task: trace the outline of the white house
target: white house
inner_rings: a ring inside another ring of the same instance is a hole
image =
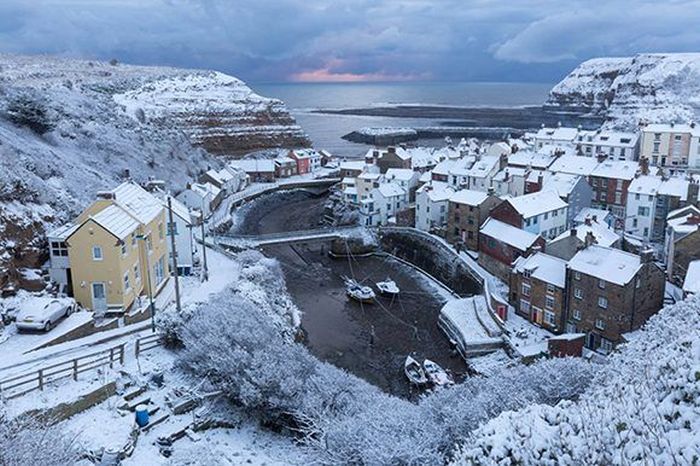
[[[415,224],[416,228],[424,231],[430,231],[437,228],[445,228],[447,224],[448,205],[448,201],[455,191],[448,185],[442,182],[433,182],[422,185],[416,192],[415,219]]]
[[[170,236],[175,236],[175,245],[178,270],[179,275],[189,275],[194,265],[194,256],[195,252],[193,236],[193,229],[197,223],[198,219],[196,213],[192,212],[187,206],[173,197],[161,192],[157,192],[153,194],[159,198],[165,209],[165,214],[167,225],[166,234],[168,238],[168,242],[169,260],[172,268],[173,252],[171,246]],[[170,222],[170,215],[168,209],[168,199],[170,199],[173,216],[173,223]]]
[[[509,156],[512,152],[512,148],[508,143],[504,142],[497,142],[492,144],[487,148],[486,153],[487,156],[494,156],[498,157],[503,156]]]
[[[597,131],[581,131],[577,136],[575,141],[580,155],[588,157],[595,157],[604,155],[613,160],[626,160],[633,161],[638,159],[640,137],[638,133],[596,130]]]
[[[188,185],[187,188],[177,195],[176,199],[191,209],[199,210],[205,218],[210,215],[220,196],[221,190],[210,183],[193,183]]]
[[[494,189],[494,193],[499,196],[509,196],[513,197],[525,195],[525,181],[529,172],[529,169],[518,167],[506,167],[498,172],[492,179],[492,186]]]
[[[396,213],[407,207],[408,203],[408,193],[402,187],[394,182],[381,184],[378,188],[373,189],[368,197],[360,201],[360,220],[362,225],[370,226],[385,225],[389,223],[390,219],[396,215]]]
[[[502,158],[497,156],[486,156],[475,162],[465,174],[467,182],[466,188],[472,190],[487,192],[491,185],[491,181],[501,168],[501,162]]]
[[[634,179],[628,189],[626,208],[625,231],[638,238],[647,241],[659,241],[663,239],[666,227],[666,217],[672,208],[681,205],[687,201],[688,194],[689,180],[678,177],[665,178],[648,175],[642,175]]]
[[[641,128],[641,139],[640,156],[648,158],[651,164],[656,166],[682,170],[691,167],[698,168],[700,164],[697,141],[700,136],[700,128],[695,123],[685,124],[668,123],[666,124],[649,124]]]
[[[60,291],[68,293],[73,290],[68,289],[70,282],[70,264],[66,239],[74,233],[79,228],[79,224],[68,223],[46,234],[49,246],[49,275],[51,280],[59,285]]]
[[[700,210],[692,204],[685,207],[675,210],[667,214],[666,221],[666,228],[664,246],[664,262],[666,263],[667,275],[669,280],[673,279],[673,275],[675,251],[676,242],[687,236],[696,232],[700,226]]]
[[[543,190],[552,190],[557,192],[562,200],[568,204],[567,217],[567,227],[572,224],[575,217],[583,209],[591,206],[593,191],[584,176],[561,173],[552,174],[546,171],[543,177]]]
[[[538,234],[547,239],[552,239],[567,230],[567,221],[568,204],[561,199],[556,191],[545,190],[517,197],[506,200],[522,218],[522,229],[531,233]]]
[[[580,130],[576,128],[564,127],[551,128],[543,126],[535,135],[534,138],[535,149],[541,149],[545,146],[549,145],[558,146],[572,146]]]
[[[411,193],[415,192],[415,188],[417,187],[421,173],[409,169],[389,168],[384,175],[385,182],[393,182],[402,187],[405,191],[409,193],[409,198],[411,197]]]

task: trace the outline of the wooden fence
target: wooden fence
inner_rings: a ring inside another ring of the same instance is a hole
[[[107,366],[113,368],[115,364],[123,365],[125,361],[125,355],[126,343],[121,343],[112,347],[58,363],[53,364],[22,374],[0,379],[0,398],[11,399],[19,397],[36,390],[43,391],[47,384],[66,379],[77,381],[80,374]],[[161,345],[160,335],[154,334],[139,338],[135,342],[135,348],[134,357],[138,358],[142,354]]]

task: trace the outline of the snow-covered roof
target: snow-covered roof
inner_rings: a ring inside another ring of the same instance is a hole
[[[683,291],[687,293],[700,294],[700,260],[696,260],[689,263],[687,272],[686,273],[683,285]]]
[[[547,153],[536,152],[527,150],[521,150],[508,156],[508,164],[514,166],[526,167],[529,166],[534,168],[547,169],[556,159],[556,157]]]
[[[228,163],[233,167],[241,169],[248,173],[274,172],[275,168],[274,160],[270,159],[242,159]]]
[[[688,192],[690,181],[685,178],[677,177],[671,177],[663,182],[659,188],[659,194],[667,196],[678,197],[682,201],[687,201]]]
[[[700,127],[694,123],[692,126],[690,124],[666,123],[653,123],[645,126],[640,129],[644,133],[689,133],[695,136],[700,135]]]
[[[527,169],[520,167],[507,167],[501,170],[493,177],[493,181],[501,182],[506,180],[506,173],[509,178],[516,177],[523,177],[527,174]]]
[[[655,196],[658,192],[663,180],[659,177],[651,175],[643,175],[634,179],[631,183],[628,189],[628,192],[636,194],[640,194],[649,195]]]
[[[609,131],[598,130],[594,131],[581,131],[575,141],[584,144],[609,147],[610,146],[628,148],[634,148],[638,142],[639,134],[632,132],[627,132]]]
[[[546,127],[539,129],[535,136],[539,140],[566,141],[574,141],[577,135],[579,130],[577,128],[563,127],[551,128]]]
[[[511,198],[507,200],[523,218],[528,218],[548,212],[568,207],[567,203],[561,199],[556,191],[546,189],[541,191]]]
[[[579,212],[574,218],[574,223],[584,223],[587,218],[593,219],[594,216],[597,220],[597,221],[601,222],[607,217],[613,214],[609,211],[604,209],[600,209],[589,207],[583,207]]]
[[[431,171],[427,171],[420,175],[419,182],[424,183],[425,183],[429,182],[432,178],[432,173]]]
[[[80,225],[72,223],[67,223],[62,225],[47,233],[47,238],[50,240],[55,240],[62,241],[69,237],[74,232],[78,229]]]
[[[591,175],[591,174],[598,165],[598,161],[594,158],[571,155],[565,155],[560,157],[549,167],[549,171],[557,173],[566,173],[587,176]]]
[[[481,227],[480,232],[487,236],[491,237],[522,251],[525,251],[532,246],[539,237],[539,235],[523,230],[495,219],[489,217]]]
[[[641,261],[639,256],[616,249],[595,245],[591,245],[577,253],[569,262],[569,266],[572,270],[605,280],[605,281],[623,286],[630,282],[641,268]]]
[[[605,160],[598,164],[591,174],[591,176],[615,179],[629,180],[633,180],[639,168],[637,162],[612,160]]]
[[[168,215],[167,211],[168,205],[168,197],[170,197],[173,214],[179,217],[189,225],[193,224],[192,223],[192,219],[190,209],[181,202],[174,197],[170,196],[166,196],[160,200],[163,206],[166,210],[166,219]]]
[[[453,160],[454,162],[449,169],[449,174],[456,176],[468,176],[472,167],[474,166],[475,162],[475,156],[467,156],[457,159]]]
[[[455,191],[446,183],[442,182],[432,181],[431,183],[421,186],[417,191],[417,195],[427,195],[431,202],[441,202],[449,200]]]
[[[534,278],[561,288],[565,287],[566,267],[566,261],[556,257],[540,252],[526,257],[519,257],[514,264],[514,271],[521,273],[526,270],[530,271],[530,276]]]
[[[389,179],[404,181],[409,181],[415,177],[417,173],[410,169],[406,169],[390,168],[386,171],[385,176]]]
[[[683,201],[687,199],[689,180],[679,177],[672,177],[665,180],[659,176],[649,175],[643,175],[634,179],[630,185],[629,190],[630,193],[656,196],[657,194],[661,195],[677,197]]]
[[[500,162],[500,157],[496,156],[486,156],[475,162],[471,168],[466,172],[467,177],[468,176],[479,178],[487,177],[494,169]]]
[[[113,204],[106,207],[94,215],[89,218],[101,226],[120,240],[124,240],[128,235],[138,228],[139,224],[132,216],[123,209]]]
[[[363,170],[365,166],[365,162],[363,161],[358,161],[355,160],[351,161],[344,161],[340,163],[340,169],[343,170],[354,170],[361,171]]]
[[[312,149],[296,149],[291,152],[299,159],[303,159],[320,158],[321,156],[316,150]]]
[[[382,196],[386,198],[391,197],[402,196],[406,194],[405,190],[400,186],[396,183],[390,182],[392,183],[386,183],[382,184],[377,188],[374,189],[379,192]]]
[[[695,219],[700,218],[700,209],[692,205],[691,205],[672,211],[667,216],[666,224],[677,234],[686,235],[695,232],[700,226]]]
[[[358,193],[357,188],[353,186],[349,186],[343,190],[343,194],[351,196],[359,194]]]
[[[284,164],[289,165],[293,164],[296,165],[297,161],[289,157],[285,156],[282,156],[275,158],[274,161],[275,164],[284,165]]]
[[[447,159],[440,162],[433,168],[432,173],[439,175],[443,175],[445,176],[449,175],[452,168],[458,160],[451,159]]]
[[[480,191],[471,190],[467,189],[463,189],[456,192],[450,197],[450,202],[472,206],[478,206],[485,201],[488,197],[487,193]]]
[[[373,181],[378,179],[382,176],[381,175],[380,173],[372,172],[364,172],[357,176],[358,179],[367,180]]]
[[[212,184],[207,182],[208,183],[192,183],[190,186],[190,190],[198,195],[203,198],[208,195],[212,195],[214,197],[218,196],[221,191],[218,187]]]
[[[576,237],[581,241],[585,243],[586,237],[589,232],[593,234],[599,246],[612,247],[621,237],[611,229],[600,219],[599,221],[594,221],[590,220],[590,224],[585,223],[585,222],[575,227],[576,233]],[[571,235],[571,230],[564,232],[551,241],[554,242],[561,240]]]
[[[354,186],[356,183],[356,179],[351,177],[346,177],[342,179],[341,183],[344,185]]]
[[[548,171],[543,178],[543,189],[550,190],[557,192],[560,197],[566,197],[572,192],[582,178],[580,175],[577,175],[565,173],[561,173],[551,174]]]
[[[143,224],[147,224],[160,214],[163,208],[160,200],[135,183],[131,182],[124,182],[112,191],[115,203]]]

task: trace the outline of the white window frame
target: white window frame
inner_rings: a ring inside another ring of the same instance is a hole
[[[104,260],[104,256],[102,247],[98,245],[93,245],[92,248],[92,257],[93,261],[102,261]],[[99,255],[95,253],[99,251]]]
[[[141,281],[140,264],[138,261],[133,267],[134,275],[135,279],[135,283],[140,283]]]
[[[124,291],[127,292],[131,290],[131,283],[128,269],[123,276],[123,281]]]
[[[598,299],[598,305],[600,308],[607,309],[609,304],[608,301],[607,297],[601,296],[599,296]]]
[[[521,290],[521,294],[524,296],[530,297],[531,295],[531,287],[530,285],[526,283],[522,283]]]
[[[596,319],[594,324],[596,329],[601,330],[605,330],[605,321],[602,319]]]
[[[547,325],[551,326],[555,326],[556,324],[556,316],[554,312],[545,309],[544,314],[544,321]]]
[[[576,299],[583,299],[583,290],[580,288],[575,288],[574,291],[574,295]]]
[[[582,321],[581,312],[579,309],[575,309],[573,312],[573,319],[577,321]]]

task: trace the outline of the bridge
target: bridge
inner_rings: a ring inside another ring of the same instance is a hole
[[[276,180],[276,182],[255,184],[248,187],[240,192],[234,193],[224,199],[216,210],[211,216],[208,221],[208,229],[213,230],[224,224],[229,220],[232,209],[241,205],[262,195],[278,191],[294,189],[299,189],[307,191],[313,194],[319,195],[327,191],[334,185],[342,180],[339,178],[321,178],[317,179],[298,179]]]
[[[236,249],[243,248],[252,248],[270,245],[281,244],[286,244],[344,238],[364,233],[368,230],[364,227],[354,226],[345,226],[343,227],[337,227],[264,234],[256,235],[246,235],[226,234],[212,235],[208,237],[216,244],[223,247]]]

